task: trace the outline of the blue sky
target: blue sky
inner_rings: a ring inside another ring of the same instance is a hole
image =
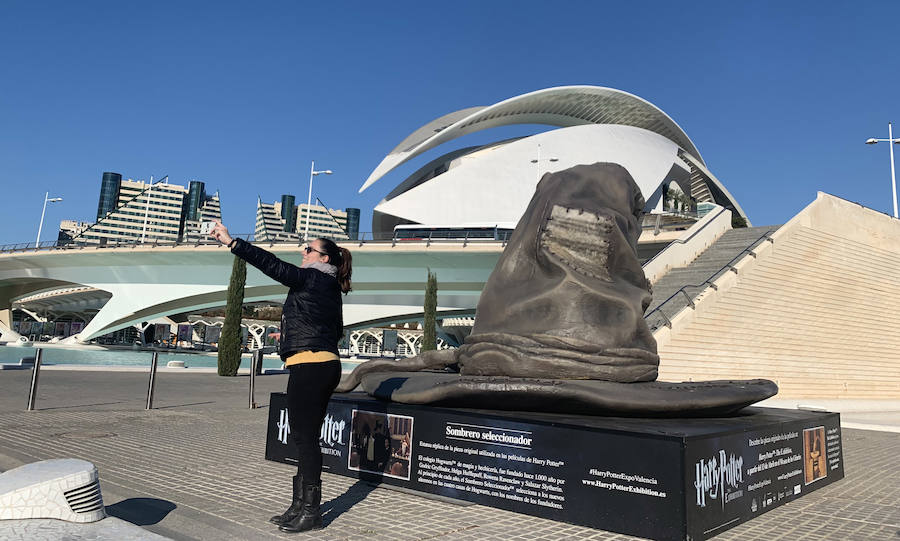
[[[0,244],[35,240],[45,191],[65,199],[48,208],[42,239],[53,238],[60,219],[94,219],[102,171],[114,171],[135,179],[168,174],[174,184],[203,179],[209,191],[221,190],[224,220],[233,232],[251,232],[257,195],[270,202],[289,192],[305,201],[311,159],[336,174],[318,178],[313,192],[332,208],[361,207],[361,230],[371,230],[371,209],[389,190],[426,161],[453,148],[545,129],[538,127],[504,128],[467,136],[400,167],[361,195],[356,191],[385,154],[414,129],[436,117],[464,107],[490,104],[524,92],[560,85],[589,84],[617,88],[640,96],[666,111],[691,137],[711,170],[728,187],[756,225],[783,223],[812,200],[819,189],[884,212],[892,212],[888,145],[864,146],[868,137],[886,138],[888,121],[900,122],[900,69],[896,47],[900,2],[639,2],[402,2],[10,2],[0,9],[0,186],[5,204],[0,217]]]

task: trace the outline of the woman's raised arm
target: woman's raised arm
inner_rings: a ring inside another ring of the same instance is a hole
[[[273,254],[242,239],[231,237],[226,227],[217,221],[210,235],[220,242],[229,246],[231,252],[256,268],[271,278],[288,287],[299,287],[303,282],[306,271],[297,266],[281,260]]]

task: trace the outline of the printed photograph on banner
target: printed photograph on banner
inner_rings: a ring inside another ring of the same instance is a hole
[[[156,324],[155,329],[155,340],[160,344],[164,345],[168,345],[170,341],[171,330],[171,326],[168,324]]]
[[[805,484],[809,484],[827,476],[827,463],[825,451],[825,431],[824,426],[814,427],[816,428],[804,429],[803,434],[804,460]]]
[[[205,332],[204,339],[206,343],[213,345],[217,345],[221,334],[221,327],[217,326],[207,326]]]
[[[279,336],[280,330],[278,327],[270,326],[266,328],[264,336],[264,342],[266,346],[277,346],[278,342],[277,337]]]
[[[193,327],[189,324],[179,324],[177,329],[178,333],[178,342],[190,343],[192,340]]]
[[[367,472],[406,480],[410,480],[410,459],[412,455],[413,417],[358,410],[353,410],[352,414],[348,466],[350,470]]]

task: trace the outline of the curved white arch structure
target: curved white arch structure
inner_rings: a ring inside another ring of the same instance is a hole
[[[541,175],[578,165],[605,162],[618,163],[627,169],[640,187],[647,202],[647,211],[663,210],[663,193],[674,183],[697,202],[708,201],[732,209],[746,219],[746,215],[722,183],[708,170],[695,145],[678,124],[656,106],[634,95],[611,88],[588,86],[565,86],[536,91],[511,98],[487,107],[475,107],[451,113],[426,124],[407,137],[383,159],[360,189],[364,190],[398,166],[433,148],[467,134],[490,128],[514,124],[544,124],[559,127],[554,130],[477,147],[458,149],[431,161],[395,187],[374,209],[372,231],[380,235],[389,234],[397,224],[416,224],[461,227],[490,224],[512,228],[525,210]]]
[[[493,222],[513,228],[525,210],[537,184],[543,174],[565,169],[577,164],[609,161],[623,165],[631,174],[649,201],[664,180],[689,179],[689,169],[678,156],[678,146],[666,138],[643,129],[616,125],[586,125],[547,132],[478,150],[453,160],[447,171],[383,201],[375,207],[373,232],[390,232],[396,221],[393,217],[416,223],[429,224],[468,224],[485,221],[486,216]]]
[[[405,139],[389,153],[370,175],[359,191],[363,191],[396,167],[426,151],[464,135],[495,127],[517,124],[542,124],[560,127],[567,127],[591,124],[615,124],[643,128],[667,138],[704,163],[696,147],[684,131],[663,111],[651,103],[637,96],[612,88],[592,86],[562,86],[540,90],[510,98],[490,106],[469,108],[445,115],[422,126]]]

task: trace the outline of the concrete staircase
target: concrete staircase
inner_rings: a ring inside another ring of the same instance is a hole
[[[713,281],[717,287],[698,292],[694,299],[695,308],[682,310],[671,317],[671,327],[662,324],[654,332],[660,357],[660,381],[690,381],[763,378],[775,381],[780,386],[779,399],[816,399],[893,400],[900,398],[900,256],[900,222],[888,216],[821,192],[812,204],[754,248],[757,257],[745,256],[734,263],[735,272],[724,271]],[[700,268],[706,252],[685,269]],[[744,245],[754,240],[754,234],[745,230]],[[740,242],[735,242],[729,250],[741,251]]]
[[[718,240],[687,266],[670,270],[653,285],[653,300],[645,315],[649,326],[654,330],[665,323],[670,318],[688,305],[688,296],[692,299],[706,287],[705,281],[710,281],[729,269],[721,269],[745,250],[750,249],[765,241],[765,236],[777,230],[779,226],[764,226],[728,230]],[[686,295],[680,294],[673,298],[669,298],[684,286]],[[665,302],[665,304],[658,312],[653,311]]]

